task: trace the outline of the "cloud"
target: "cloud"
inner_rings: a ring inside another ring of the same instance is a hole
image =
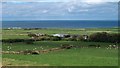
[[[35,19],[52,19],[50,18],[55,19],[80,19],[84,18],[86,19],[91,18],[95,19],[94,18],[102,19],[104,18],[108,18],[110,17],[115,19],[117,16],[117,3],[105,3],[93,4],[89,4],[85,2],[76,2],[76,0],[73,0],[69,2],[61,2],[63,3],[59,2],[39,2],[21,3],[17,4],[9,3],[4,3],[3,6],[4,9],[2,10],[4,11],[3,14],[3,18],[6,19],[30,19],[28,20]],[[113,10],[115,11],[110,11]]]
[[[68,8],[68,12],[72,12],[75,8],[74,6],[71,6]]]
[[[42,13],[47,13],[49,11],[47,10],[43,10]]]
[[[119,2],[119,0],[2,0],[2,2],[69,2],[73,1],[71,2],[76,1],[81,1],[82,3],[82,1],[86,2],[84,1],[89,2]]]
[[[13,3],[18,2],[68,2],[70,0],[2,0],[2,2],[12,2],[10,3],[15,2]]]
[[[99,0],[82,0],[82,2],[85,2],[89,4],[98,4],[105,3],[107,1]]]
[[[78,11],[82,12],[88,12],[90,10],[86,9],[82,9]]]

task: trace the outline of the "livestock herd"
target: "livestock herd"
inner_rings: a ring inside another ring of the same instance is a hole
[[[77,46],[66,44],[61,44],[61,46],[57,48],[53,48],[44,50],[31,50],[17,51],[2,51],[2,54],[22,54],[26,55],[31,54],[36,55],[44,53],[48,53],[54,51],[58,51],[66,49],[77,48],[103,48],[103,47],[100,46],[102,45],[95,45],[81,46]],[[109,45],[105,47],[104,48],[109,49],[118,49],[120,47],[117,45]],[[9,48],[11,48],[10,46]]]

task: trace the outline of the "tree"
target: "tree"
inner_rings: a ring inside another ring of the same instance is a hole
[[[39,36],[35,34],[31,33],[30,33],[27,35],[36,41],[37,40]]]
[[[120,41],[119,36],[120,38],[120,34],[115,33],[111,34],[109,33],[103,32],[101,33],[95,33],[91,35],[90,35],[89,39],[91,40],[89,41],[101,42],[105,42],[118,43],[120,42],[119,39]]]
[[[109,34],[105,32],[101,32],[103,33],[95,33],[91,35],[90,35],[89,39],[91,40],[89,41],[101,42],[108,42],[109,38]]]

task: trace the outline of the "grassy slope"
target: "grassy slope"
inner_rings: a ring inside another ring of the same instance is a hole
[[[117,50],[111,49],[113,50],[108,50],[103,48],[101,49],[90,48],[88,49],[82,49],[76,48],[78,49],[63,50],[65,51],[56,52],[52,52],[47,54],[35,55],[8,55],[10,54],[3,55],[3,65],[27,65],[25,64],[29,65],[42,66],[44,65],[49,66],[117,66],[118,64]],[[12,62],[6,61],[5,62],[5,58],[14,59],[14,61]],[[4,63],[7,62],[7,63],[9,62],[9,64]],[[21,62],[16,62],[19,61]],[[17,63],[14,63],[15,62]],[[32,63],[29,63],[30,62]]]
[[[73,49],[67,50],[56,52],[52,52],[47,54],[35,55],[15,55],[7,54],[3,55],[3,65],[31,65],[49,66],[49,65],[56,66],[61,66],[59,65],[66,66],[99,66],[113,66],[117,65],[118,61],[118,54],[117,56],[118,51],[114,49],[110,50],[108,50],[105,48],[98,49],[94,48],[86,48],[82,49],[78,48],[77,49]],[[3,30],[2,35],[3,35],[3,39],[7,39],[22,38],[30,38],[27,36],[27,32],[40,33],[52,34],[55,33],[62,33],[79,34],[91,34],[97,32],[102,32],[117,33],[117,28],[96,28],[92,29],[50,29],[32,30]],[[57,47],[64,43],[68,43],[69,44],[86,46],[90,44],[99,44],[103,46],[103,47],[112,43],[105,43],[87,42],[79,42],[61,41],[56,41],[58,42],[52,41],[43,41],[41,42],[36,42],[36,43],[32,45],[28,45],[24,43],[18,43],[12,44],[12,46],[9,44],[3,44],[3,48],[2,46],[3,51],[7,51],[9,49],[6,47],[10,46],[12,48],[11,51],[24,50],[28,49],[33,50],[31,49],[37,48],[37,50],[41,50],[41,46],[45,49],[56,47]]]
[[[104,43],[88,42],[79,42],[63,41],[44,41],[40,42],[37,42],[33,45],[27,45],[23,43],[15,44],[12,45],[11,47],[12,47],[11,51],[23,50],[27,49],[31,49],[31,50],[35,48],[37,48],[37,50],[41,50],[41,46],[45,49],[51,48],[54,47],[58,47],[62,44],[64,43],[69,44],[86,46],[90,44],[98,44],[102,45],[102,48],[98,49],[94,48],[75,48],[68,50],[59,51],[51,52],[46,54],[34,55],[15,55],[11,54],[13,55],[7,54],[3,55],[3,65],[30,65],[34,66],[32,65],[39,66],[37,65],[44,66],[117,66],[118,60],[117,62],[118,58],[118,51],[114,49],[110,50],[107,50],[104,46],[111,44],[112,43]],[[7,46],[11,46],[8,44],[4,44],[3,46],[3,50],[5,51],[7,50]]]

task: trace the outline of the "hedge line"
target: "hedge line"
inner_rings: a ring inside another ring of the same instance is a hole
[[[88,36],[88,39],[84,39],[84,37],[83,36],[79,37],[71,38],[67,38],[53,37],[46,37],[48,36],[44,37],[40,37],[36,39],[3,39],[2,42],[5,43],[15,43],[19,42],[32,43],[35,41],[62,41],[60,40],[69,41],[86,41],[99,42],[107,42],[116,43],[120,43],[120,34],[115,33],[117,34],[111,34],[104,32],[101,33],[95,33]]]

